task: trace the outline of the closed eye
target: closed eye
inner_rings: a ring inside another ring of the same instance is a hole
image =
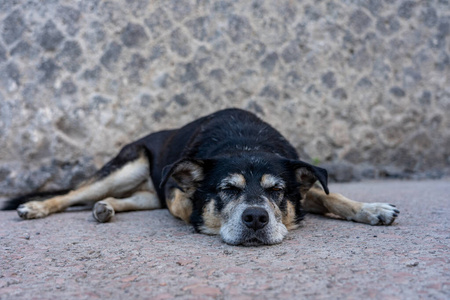
[[[231,185],[227,185],[222,187],[221,186],[221,191],[227,192],[238,193],[242,191],[243,190],[239,187]]]

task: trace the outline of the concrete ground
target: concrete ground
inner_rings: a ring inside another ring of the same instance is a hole
[[[0,212],[0,299],[215,299],[450,299],[450,179],[436,181],[379,181],[331,185],[331,191],[340,192],[352,198],[369,202],[388,202],[396,205],[402,211],[396,222],[388,227],[364,225],[320,216],[307,215],[302,228],[291,232],[282,244],[262,247],[235,247],[224,244],[218,237],[195,234],[191,228],[162,210],[124,213],[116,215],[113,223],[97,224],[88,211],[79,211],[56,214],[44,219],[23,221],[13,212]]]

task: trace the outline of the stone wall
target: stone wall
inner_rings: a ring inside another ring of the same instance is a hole
[[[254,112],[280,130],[293,144],[305,159],[329,167],[332,178],[339,181],[361,178],[428,176],[434,177],[449,174],[450,154],[450,5],[448,0],[423,1],[363,0],[308,1],[282,0],[271,1],[105,0],[62,1],[54,0],[0,0],[0,198],[17,193],[71,186],[111,158],[121,146],[152,131],[179,126],[202,115],[227,107],[240,107]]]

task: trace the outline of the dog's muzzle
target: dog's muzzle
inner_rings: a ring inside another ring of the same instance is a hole
[[[222,224],[220,235],[226,243],[233,245],[255,246],[256,245],[268,245],[280,243],[287,233],[287,228],[281,223],[281,218],[277,217],[268,205],[258,206],[250,206],[246,204],[241,204],[233,208],[230,214],[231,217]]]

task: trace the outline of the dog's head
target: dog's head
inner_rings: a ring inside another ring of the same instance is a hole
[[[304,217],[300,201],[315,182],[319,181],[327,194],[327,170],[313,166],[301,161],[284,159],[275,155],[251,155],[233,156],[214,159],[183,159],[165,168],[163,183],[171,176],[181,189],[186,193],[193,203],[193,212],[191,216],[191,222],[198,231],[208,234],[220,234],[224,242],[234,245],[255,245],[280,243],[286,235],[288,230],[298,227],[300,220]]]

